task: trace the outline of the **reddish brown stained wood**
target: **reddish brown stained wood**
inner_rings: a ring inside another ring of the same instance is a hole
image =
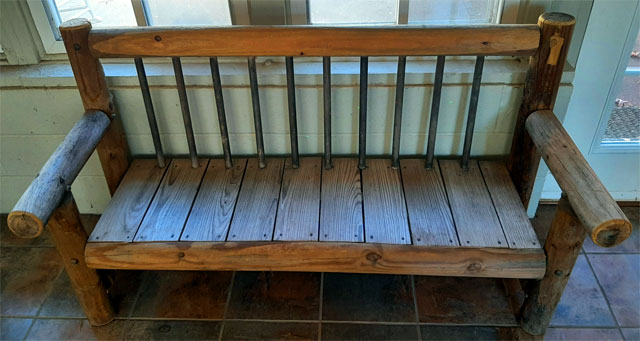
[[[348,158],[333,158],[333,169],[322,170],[320,233],[320,241],[327,241],[364,242],[363,231],[363,221],[362,204],[361,181],[360,170],[356,159]]]
[[[211,159],[190,214],[181,237],[185,241],[225,241],[242,181],[247,162],[247,159],[234,159],[233,168],[226,168],[225,161],[221,159]]]
[[[316,242],[273,242],[172,242],[150,243],[89,243],[85,251],[90,266],[98,268],[115,269],[182,270],[284,271],[335,272],[358,273],[403,274],[478,277],[519,278],[540,278],[544,275],[545,257],[541,249],[460,248],[358,243]]]
[[[345,27],[271,26],[248,26],[191,28],[179,27],[160,28],[146,27],[115,29],[97,29],[92,31],[89,39],[93,56],[100,57],[177,56],[380,56],[417,55],[532,55],[538,46],[540,34],[536,25],[481,25],[482,26],[424,27]]]

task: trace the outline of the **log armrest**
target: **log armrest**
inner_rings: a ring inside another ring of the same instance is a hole
[[[619,244],[631,235],[632,228],[630,222],[604,186],[552,111],[542,110],[531,113],[526,121],[526,128],[529,134],[563,192],[567,195],[568,200],[579,219],[595,244],[604,247],[611,247]]]
[[[110,120],[104,112],[95,110],[88,110],[83,116],[73,127],[62,142],[48,160],[8,216],[8,225],[11,231],[19,237],[28,238],[34,238],[41,234],[44,227],[47,223],[53,212],[58,206],[67,188],[71,185],[110,125]]]

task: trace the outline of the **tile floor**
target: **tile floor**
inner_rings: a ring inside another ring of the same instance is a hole
[[[508,339],[510,328],[516,325],[501,280],[439,277],[265,272],[158,272],[120,271],[111,273],[115,279],[111,291],[119,307],[117,320],[104,327],[92,328],[86,321],[73,293],[50,236],[46,233],[37,239],[23,241],[9,233],[3,214],[0,238],[0,340],[109,339],[298,339],[429,340]],[[640,340],[640,207],[625,207],[624,211],[634,223],[634,235],[623,244],[613,249],[600,249],[587,240],[545,339],[554,340]],[[554,205],[542,205],[532,222],[543,239],[555,209]],[[87,227],[95,224],[97,216],[84,216]]]

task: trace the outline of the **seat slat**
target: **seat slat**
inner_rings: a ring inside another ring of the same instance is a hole
[[[391,168],[391,161],[384,159],[370,159],[367,168],[362,171],[365,235],[366,243],[411,244],[406,208],[399,170]]]
[[[504,233],[511,248],[539,248],[539,242],[529,219],[523,207],[519,196],[504,163],[497,161],[479,161],[480,168],[491,196],[497,213],[503,228]]]
[[[406,159],[400,161],[401,167],[402,179],[410,223],[413,243],[417,245],[433,245],[458,246],[459,244],[447,198],[442,181],[439,166],[426,169],[422,160],[418,159]]]
[[[184,159],[178,159],[173,161],[164,177],[156,194],[136,234],[134,242],[159,241],[177,241],[182,231],[207,166],[207,160],[195,160],[200,164],[197,168],[192,167],[192,161]]]
[[[224,241],[227,235],[243,177],[247,161],[246,159],[236,159],[232,168],[226,168],[226,160],[218,159],[211,159],[209,164],[183,232],[180,239],[184,241]]]
[[[285,165],[278,207],[276,223],[275,227],[274,240],[295,241],[311,241],[318,240],[318,231],[320,204],[320,193],[322,160],[319,156],[312,158],[302,158],[299,162],[299,169],[293,169],[292,160],[287,159]]]
[[[260,169],[258,159],[253,158],[248,161],[243,182],[227,239],[229,241],[268,241],[272,239],[277,208],[284,163],[284,159],[280,158],[269,159],[265,168]]]
[[[104,211],[89,238],[90,242],[124,241],[131,242],[133,238],[166,171],[170,165],[170,161],[166,160],[169,166],[162,168],[158,167],[156,160],[138,159],[132,163],[107,207]]]
[[[456,160],[440,160],[439,164],[448,196],[454,220],[462,246],[495,247],[508,247],[507,243],[487,189],[476,161],[472,159],[469,163],[469,169],[465,170],[460,167],[460,163]]]
[[[327,241],[363,242],[363,221],[362,200],[360,171],[358,167],[358,163],[356,159],[336,158],[332,169],[322,171],[321,197],[320,240]]]

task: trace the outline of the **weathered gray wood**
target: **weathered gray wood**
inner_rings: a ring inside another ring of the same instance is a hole
[[[169,159],[169,166],[162,168],[158,167],[157,162],[150,159],[136,159],[129,168],[117,190],[99,220],[89,238],[90,242],[103,242],[113,241],[132,242],[135,234],[156,192],[165,172],[171,165]]]
[[[321,157],[315,157],[311,158],[307,157],[299,160],[299,169],[293,169],[291,159],[286,159],[281,188],[274,235],[273,240],[300,241],[311,241],[318,240],[320,201],[321,169]]]
[[[165,175],[151,204],[134,238],[134,242],[163,241],[177,241],[179,238],[191,208],[200,184],[207,166],[207,160],[199,160],[198,168],[193,168],[190,159],[174,159]]]
[[[479,161],[480,168],[494,205],[496,211],[503,229],[504,234],[510,248],[541,248],[532,225],[524,208],[504,162],[496,161]]]
[[[246,159],[236,159],[232,168],[226,168],[225,159],[211,159],[190,214],[180,239],[184,241],[225,241],[242,181],[247,161]]]
[[[65,193],[67,187],[71,185],[105,133],[110,123],[109,119],[104,112],[89,109],[80,120],[75,124],[62,142],[50,157],[31,184],[23,194],[8,216],[8,227],[18,236],[24,238],[34,238],[40,234]]]
[[[284,159],[280,158],[270,159],[265,168],[259,168],[258,159],[253,158],[248,161],[243,182],[227,239],[229,241],[255,241],[260,240],[267,241],[272,239],[284,163]]]
[[[403,186],[411,229],[412,238],[414,245],[431,245],[458,246],[459,244],[447,197],[442,181],[440,170],[437,164],[429,169],[425,169],[423,160],[417,159],[404,159],[400,161]]]
[[[364,242],[361,183],[360,170],[358,166],[357,160],[348,158],[336,158],[331,161],[333,161],[333,168],[329,170],[322,170],[321,202],[320,235],[320,241]]]
[[[526,129],[542,156],[561,189],[565,192],[572,207],[596,245],[607,247],[618,245],[630,236],[632,228],[630,222],[595,173],[552,111],[544,110],[531,113],[526,122]]]
[[[366,243],[411,244],[407,213],[399,170],[391,168],[391,161],[384,159],[370,159],[367,169],[362,170],[365,234]]]
[[[461,246],[490,247],[508,247],[507,243],[487,189],[475,159],[469,162],[469,169],[466,171],[461,168],[459,162],[455,160],[440,160],[439,162],[452,213],[460,241]]]

